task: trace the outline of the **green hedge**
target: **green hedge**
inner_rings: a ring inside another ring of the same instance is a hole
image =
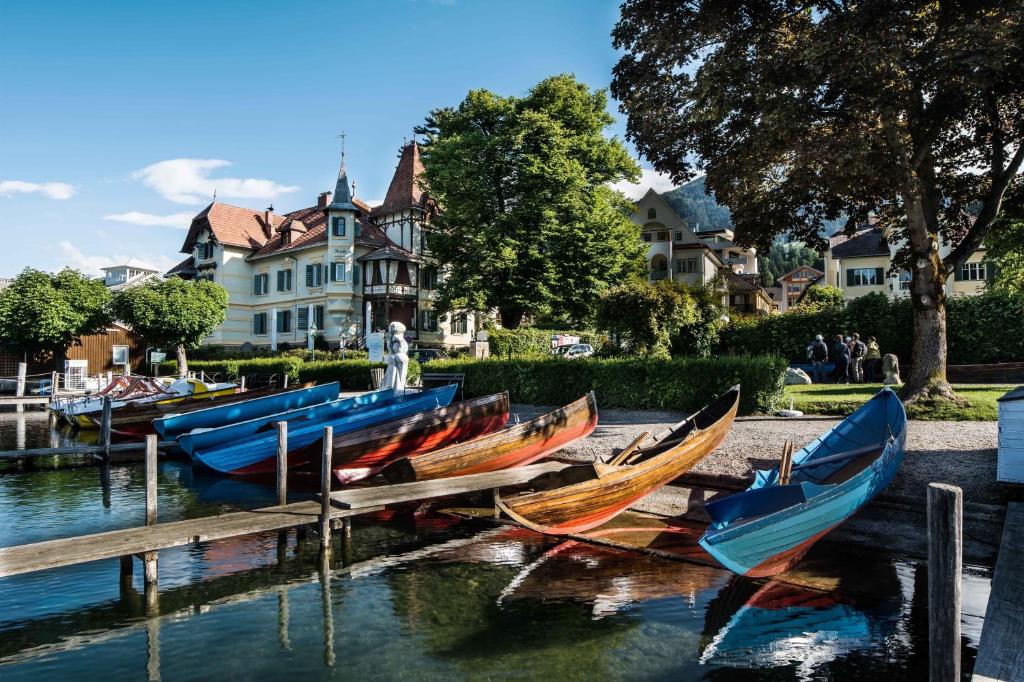
[[[531,327],[521,327],[517,329],[496,328],[489,331],[488,341],[491,355],[500,358],[507,358],[511,356],[531,356],[538,357],[550,355],[552,335],[560,334],[580,337],[580,343],[587,343],[592,345],[596,348],[601,345],[599,336],[596,332],[588,331],[561,331]]]
[[[452,360],[431,362],[424,365],[423,372],[458,372],[466,374],[465,397],[474,397],[509,390],[512,402],[546,405],[561,405],[572,401],[594,389],[599,407],[635,409],[667,409],[689,412],[699,409],[738,382],[741,386],[740,414],[772,412],[780,407],[783,394],[786,360],[776,356],[738,356],[717,358],[677,358],[668,360],[618,359],[527,359],[471,361]]]
[[[806,346],[818,332],[828,337],[838,333],[846,335],[856,332],[864,339],[875,335],[883,354],[894,353],[905,363],[910,361],[913,338],[913,311],[909,300],[892,301],[884,294],[877,293],[851,300],[844,308],[807,312],[798,308],[779,315],[734,320],[721,335],[721,351],[751,354],[772,351],[794,362],[806,362]],[[1024,336],[1021,332],[1021,321],[1024,317],[1024,297],[998,292],[987,292],[978,296],[962,296],[950,299],[947,304],[947,331],[948,363],[953,364],[970,364],[1024,361]]]
[[[342,390],[368,390],[370,386],[370,367],[384,367],[383,363],[371,363],[367,360],[350,360],[318,361],[305,363],[298,372],[298,380],[303,383],[313,381],[322,384],[337,380],[341,385]],[[414,360],[410,360],[407,379],[411,383],[417,383],[420,376],[420,365]]]
[[[326,383],[332,381],[339,381],[343,390],[367,390],[370,385],[370,366],[384,367],[383,363],[373,365],[366,359],[306,361],[299,357],[291,356],[281,356],[274,358],[259,358],[244,360],[202,360],[189,362],[189,370],[194,372],[219,373],[223,380],[236,380],[243,376],[257,375],[264,377],[288,375],[290,382],[309,382]],[[161,374],[171,375],[177,372],[177,362],[172,360],[160,364]],[[420,375],[420,365],[411,359],[408,374],[409,381],[416,382]]]

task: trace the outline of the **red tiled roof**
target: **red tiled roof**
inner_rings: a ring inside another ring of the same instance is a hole
[[[386,194],[383,204],[372,210],[375,215],[390,213],[412,207],[422,207],[426,195],[420,187],[420,181],[424,171],[417,144],[413,141],[404,147],[393,177]]]
[[[256,249],[261,247],[267,240],[264,221],[264,211],[213,202],[194,218],[182,249],[183,254],[190,252],[197,237],[204,228],[209,227],[218,243],[225,245]],[[285,221],[283,216],[273,215],[271,219],[271,231]]]
[[[283,215],[282,223],[288,220],[299,221],[305,226],[306,230],[304,234],[294,233],[290,244],[283,244],[280,233],[277,234],[249,257],[258,258],[276,253],[302,248],[313,244],[327,241],[326,222],[326,214],[323,208],[313,206]],[[360,234],[355,240],[355,244],[370,247],[378,247],[385,243],[386,239],[380,229],[368,220],[362,220]],[[369,213],[369,208],[366,204],[354,198],[354,202]]]

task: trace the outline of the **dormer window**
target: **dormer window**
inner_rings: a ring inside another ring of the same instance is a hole
[[[336,237],[344,237],[346,234],[346,221],[345,217],[333,217],[331,227],[332,235]]]
[[[197,258],[201,260],[211,258],[213,257],[214,246],[212,242],[208,241],[206,242],[201,242],[197,244]]]
[[[648,209],[647,216],[648,219],[656,219],[657,215],[656,214],[656,209],[652,207]]]

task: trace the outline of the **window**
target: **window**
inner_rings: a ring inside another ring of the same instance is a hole
[[[197,248],[197,259],[208,259],[213,257],[214,253],[214,246],[213,242],[209,241],[198,243]]]
[[[647,215],[648,219],[656,219],[656,209],[652,207],[648,209]]]
[[[309,330],[309,311],[307,306],[299,306],[297,313],[297,329],[301,331]]]
[[[884,279],[883,274],[883,268],[879,267],[877,268],[855,268],[847,269],[847,286],[872,286],[881,285]]]
[[[319,331],[324,329],[324,305],[315,305],[314,308],[314,323]]]
[[[982,281],[986,279],[986,264],[982,262],[974,262],[972,263],[963,263],[958,270],[958,280],[965,281]]]
[[[659,231],[657,234],[657,241],[669,241],[669,231]]]
[[[433,290],[437,288],[438,282],[438,272],[436,268],[432,267],[426,267],[421,270],[422,289]]]
[[[130,364],[129,355],[129,347],[124,345],[114,345],[112,351],[112,363],[115,365],[126,365]]]
[[[306,287],[318,287],[322,286],[323,266],[319,263],[306,265]]]
[[[267,332],[267,315],[264,311],[259,313],[255,313],[253,317],[253,333],[256,335],[265,335]]]
[[[345,217],[332,217],[331,228],[332,235],[336,237],[344,237],[346,234],[346,221]]]
[[[642,240],[645,242],[651,242],[651,235],[649,232],[645,232],[643,233],[642,234]]]
[[[277,271],[277,291],[282,292],[291,291],[292,287],[292,271],[290,268]]]
[[[468,317],[466,313],[454,315],[452,326],[452,334],[468,334]]]
[[[674,238],[676,242],[681,242],[683,239],[683,232],[681,231],[675,231],[675,235]]]
[[[346,264],[343,262],[336,262],[331,264],[331,280],[335,282],[345,282],[345,270]]]
[[[361,266],[358,264],[354,264],[352,270],[352,278],[353,286],[356,287],[360,286],[361,274]]]
[[[801,285],[792,285],[792,284],[788,286],[788,291],[792,293],[799,293],[802,289]]]
[[[682,260],[676,260],[676,272],[680,274],[697,273],[697,259],[693,258]]]
[[[269,275],[266,273],[261,273],[254,276],[254,282],[253,291],[254,295],[264,295],[268,293],[268,289]]]
[[[898,276],[899,286],[899,291],[908,291],[910,290],[912,275],[909,271],[900,271]]]
[[[277,331],[280,333],[286,333],[291,332],[291,310],[279,310],[277,316]]]
[[[436,332],[438,328],[438,322],[437,317],[433,310],[421,310],[421,330],[428,332]]]

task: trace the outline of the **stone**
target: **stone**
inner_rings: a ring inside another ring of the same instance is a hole
[[[785,385],[808,385],[812,383],[811,377],[804,371],[798,368],[789,367],[786,371]]]
[[[883,385],[902,385],[902,381],[900,377],[898,357],[893,354],[887,354],[882,358],[883,378]]]

